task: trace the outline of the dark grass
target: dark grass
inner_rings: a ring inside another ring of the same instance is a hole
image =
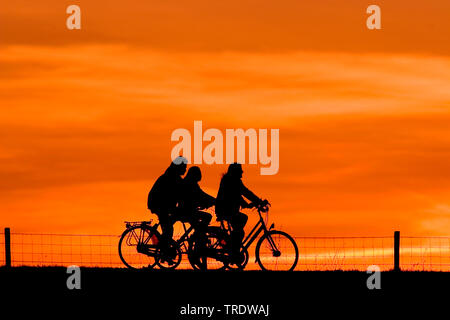
[[[63,306],[71,312],[79,312],[86,309],[106,316],[124,312],[144,315],[144,319],[207,319],[207,316],[179,316],[179,309],[186,304],[208,306],[219,306],[225,304],[271,304],[271,319],[295,319],[308,318],[305,312],[313,312],[317,315],[329,315],[341,318],[360,315],[361,319],[366,317],[361,311],[382,316],[385,312],[405,314],[423,307],[435,311],[440,307],[447,308],[447,304],[438,304],[439,298],[450,299],[450,273],[438,272],[381,272],[381,290],[368,290],[366,284],[368,273],[356,271],[267,272],[257,271],[231,271],[201,272],[190,270],[177,270],[173,271],[155,270],[137,271],[119,268],[81,268],[81,290],[68,290],[66,286],[67,275],[65,267],[16,267],[9,269],[2,267],[0,271],[0,288],[2,296],[12,301],[20,301],[27,305],[31,302],[43,310],[52,311],[57,306]],[[263,319],[260,317],[215,315],[212,319]],[[431,300],[432,306],[426,303]],[[22,311],[30,311],[27,307]]]

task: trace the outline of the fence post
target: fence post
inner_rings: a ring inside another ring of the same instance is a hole
[[[395,231],[394,234],[394,271],[400,271],[400,231]]]
[[[11,254],[10,235],[10,228],[6,228],[4,229],[5,243],[5,266],[9,268],[10,266],[11,268]]]

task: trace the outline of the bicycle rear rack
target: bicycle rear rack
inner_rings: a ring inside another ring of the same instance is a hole
[[[148,221],[124,221],[125,225],[126,223],[126,228],[130,228],[136,226],[146,225],[151,226],[153,220],[152,219]]]

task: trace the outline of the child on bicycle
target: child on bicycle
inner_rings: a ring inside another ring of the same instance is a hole
[[[188,171],[181,184],[181,190],[180,199],[178,203],[176,219],[183,222],[188,222],[195,230],[194,236],[196,237],[198,246],[196,252],[200,254],[196,257],[197,261],[196,265],[201,269],[207,269],[206,260],[202,258],[202,254],[201,253],[207,242],[207,228],[212,218],[211,214],[199,210],[211,207],[215,203],[215,198],[207,194],[200,188],[199,183],[202,177],[200,168],[196,166],[192,166]],[[192,256],[191,259],[195,259]]]
[[[213,206],[215,202],[215,198],[206,193],[200,188],[199,183],[202,177],[201,171],[198,166],[193,166],[188,171],[181,184],[181,191],[177,211],[178,213],[176,218],[181,221],[189,222],[197,231],[204,231],[211,221],[212,217],[209,213],[200,211],[198,209],[205,209]]]

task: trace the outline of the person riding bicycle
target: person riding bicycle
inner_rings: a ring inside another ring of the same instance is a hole
[[[200,188],[199,183],[202,177],[200,168],[196,166],[192,166],[188,171],[181,184],[181,196],[178,203],[176,219],[183,222],[189,222],[195,231],[194,236],[198,240],[196,244],[199,244],[197,253],[201,253],[207,241],[207,228],[212,218],[211,214],[199,210],[208,208],[214,205],[215,199]],[[197,266],[201,269],[206,269],[206,261],[202,259],[201,254],[197,257]]]
[[[237,163],[234,163],[229,165],[227,173],[224,174],[221,180],[219,189],[216,200],[215,212],[219,221],[222,220],[228,221],[232,229],[231,236],[232,260],[239,263],[240,257],[240,248],[245,234],[244,229],[248,219],[248,216],[240,212],[240,208],[251,208],[255,204],[261,203],[263,200],[258,197],[245,186],[242,181],[242,176],[243,172],[241,164]],[[251,203],[247,202],[244,197],[251,201]]]
[[[153,213],[157,215],[161,226],[162,232],[161,246],[167,251],[168,245],[172,239],[173,235],[173,224],[176,222],[173,216],[176,210],[177,203],[180,199],[182,190],[182,184],[183,180],[181,176],[186,172],[187,163],[187,159],[180,156],[173,160],[170,165],[162,175],[155,182],[149,193],[147,201],[147,206],[151,211]]]
[[[204,232],[206,228],[209,224],[212,218],[210,214],[206,212],[198,211],[201,209],[205,209],[213,206],[215,202],[215,198],[206,193],[200,188],[199,183],[202,177],[201,171],[198,166],[193,166],[188,171],[181,184],[181,192],[178,204],[176,218],[181,221],[185,221],[190,223],[194,227],[196,231],[200,231]]]

